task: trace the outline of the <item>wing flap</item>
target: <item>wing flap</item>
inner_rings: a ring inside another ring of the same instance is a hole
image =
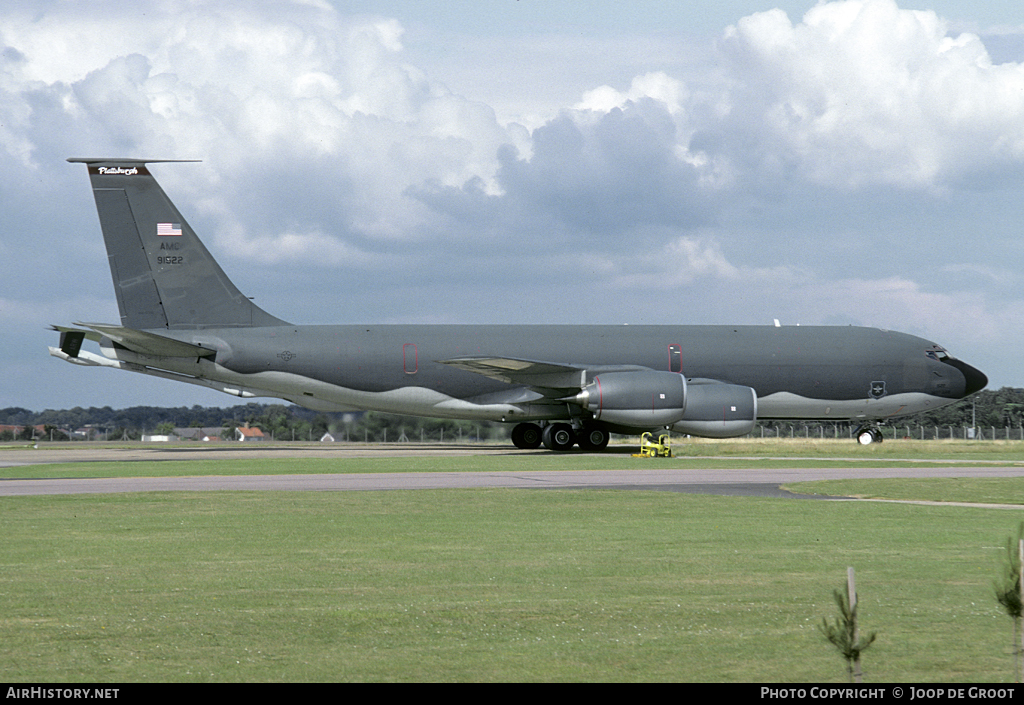
[[[514,358],[490,357],[468,357],[437,361],[440,363],[510,384],[544,388],[569,389],[582,387],[585,383],[586,368],[577,366]]]
[[[565,395],[565,390],[579,390],[586,386],[594,375],[608,372],[648,370],[646,367],[634,365],[595,365],[568,363],[557,363],[516,358],[500,357],[466,357],[439,361],[437,362],[510,384],[528,387],[537,391],[546,397]]]

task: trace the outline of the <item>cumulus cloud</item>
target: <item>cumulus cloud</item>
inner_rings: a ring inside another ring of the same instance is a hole
[[[896,188],[909,196],[942,194],[952,188],[986,187],[999,178],[1021,178],[1024,164],[1024,65],[1013,63],[994,64],[979,37],[970,33],[951,34],[948,24],[932,11],[901,10],[892,0],[853,0],[818,4],[796,23],[779,9],[747,16],[725,31],[717,47],[723,68],[719,75],[695,77],[702,89],[690,90],[684,81],[659,71],[637,76],[626,90],[604,84],[585,93],[574,106],[532,131],[529,152],[502,151],[495,180],[501,200],[483,199],[472,182],[409,191],[447,216],[500,210],[517,213],[530,228],[535,221],[577,230],[593,241],[595,234],[619,233],[624,239],[635,226],[657,224],[688,231],[722,221],[723,211],[741,203],[809,190],[826,203],[830,193],[862,192],[871,208],[873,190]]]
[[[691,90],[686,79],[655,70],[635,77],[627,88],[599,85],[531,133],[519,125],[500,125],[492,107],[452,92],[404,59],[403,26],[392,18],[346,17],[325,3],[281,1],[259,5],[227,0],[219,3],[141,2],[127,15],[72,6],[36,17],[22,10],[0,20],[4,57],[0,144],[9,157],[32,169],[77,152],[202,158],[215,168],[168,173],[166,181],[190,196],[219,229],[268,244],[280,233],[317,232],[356,248],[372,241],[407,241],[445,236],[460,242],[468,229],[487,223],[495,237],[518,221],[527,229],[575,229],[572,239],[614,239],[614,233],[652,224],[688,231],[719,221],[723,201],[759,190],[772,195],[782,186],[939,188],[997,170],[1019,172],[1024,156],[1024,68],[1018,64],[993,64],[976,34],[950,35],[948,26],[933,12],[901,10],[892,0],[855,0],[818,4],[797,23],[778,10],[750,15],[725,31],[718,45],[723,72],[693,78],[702,89]],[[275,246],[290,249],[296,240],[282,237]]]
[[[653,72],[634,78],[629,89],[623,92],[607,85],[585,92],[580,103],[575,106],[575,110],[587,110],[607,112],[617,108],[621,109],[631,102],[635,102],[645,98],[651,98],[663,104],[670,113],[677,114],[683,110],[683,101],[687,99],[688,93],[684,84],[662,72]]]
[[[323,1],[141,0],[128,9],[78,2],[18,7],[0,16],[0,154],[9,168],[0,172],[0,203],[5,204],[3,256],[21,264],[5,284],[62,306],[95,301],[110,293],[105,261],[82,169],[61,163],[68,155],[203,159],[203,164],[153,166],[157,178],[236,278],[278,276],[318,290],[317,298],[357,299],[387,320],[590,321],[603,313],[620,323],[651,300],[670,302],[673,322],[799,320],[899,324],[902,317],[939,330],[958,301],[956,330],[1004,336],[1005,311],[1019,311],[1019,275],[983,260],[1016,251],[1013,218],[994,221],[983,198],[964,198],[965,192],[1004,191],[1024,177],[1024,65],[995,60],[979,35],[955,30],[935,12],[900,9],[893,0],[820,2],[799,19],[775,9],[746,16],[724,31],[702,60],[671,69],[654,60],[642,71],[599,78],[575,95],[523,94],[502,52],[470,71],[488,89],[461,95],[446,87],[442,60],[425,72],[399,19],[348,15]],[[534,65],[529,52],[515,57],[515,70],[543,77],[558,70],[559,40],[531,38],[548,46]],[[35,271],[53,272],[62,282],[38,288]],[[622,53],[634,38],[613,37],[608,54]],[[502,121],[497,114],[534,116],[527,126]],[[286,318],[303,321],[304,309],[285,311],[260,301]],[[278,301],[297,307],[294,283]],[[477,96],[501,94],[499,111]],[[96,263],[87,277],[71,276],[85,262]],[[384,286],[382,272],[403,272]]]
[[[977,34],[949,35],[949,25],[933,12],[900,9],[892,0],[849,0],[816,5],[796,25],[779,9],[747,16],[726,31],[720,45],[737,85],[723,98],[723,126],[707,130],[748,136],[748,140],[730,139],[725,142],[751,148],[748,153],[729,153],[731,160],[768,178],[801,178],[827,185],[853,187],[875,184],[931,188],[957,182],[990,169],[1011,167],[1019,173],[1024,154],[1024,66],[1016,63],[994,64]]]
[[[252,194],[251,176],[233,193],[228,180],[220,183],[206,171],[167,178],[196,194],[222,189],[223,208],[207,200],[211,215],[243,211],[261,213],[260,220],[235,219],[255,236],[268,237],[277,229],[314,229],[327,214],[361,237],[407,238],[423,220],[416,203],[402,196],[407,186],[431,179],[450,186],[474,177],[491,179],[497,167],[497,147],[511,140],[487,106],[454,95],[402,61],[402,26],[394,19],[344,17],[325,4],[286,2],[255,5],[239,2],[209,4],[141,2],[125,15],[94,17],[83,23],[74,8],[33,21],[25,15],[0,20],[0,35],[13,68],[5,73],[0,142],[11,156],[33,169],[56,158],[55,151],[161,157],[201,157],[222,173],[253,174],[261,171],[281,174],[284,193],[295,180],[337,203],[337,207],[315,209],[296,223],[282,222],[274,208],[258,207],[265,197]],[[80,60],[66,60],[77,48],[83,50]],[[94,31],[98,21],[107,25],[103,32]]]
[[[533,132],[533,154],[529,160],[514,158],[508,150],[502,153],[501,168],[496,178],[510,200],[528,204],[530,212],[540,212],[593,232],[614,231],[646,224],[661,224],[690,228],[706,222],[706,207],[700,200],[697,170],[676,155],[675,146],[679,141],[678,128],[666,104],[646,98],[595,116],[567,113]]]

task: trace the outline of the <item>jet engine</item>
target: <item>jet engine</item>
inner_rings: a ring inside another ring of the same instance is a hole
[[[735,437],[745,435],[753,430],[757,416],[757,396],[755,390],[749,387],[724,383],[713,380],[691,379],[687,386],[685,413],[681,419],[671,425],[672,430],[700,437],[719,438]]]
[[[604,373],[600,374],[575,397],[574,402],[591,412],[595,419],[610,424],[640,428],[650,428],[670,425],[684,418],[687,395],[687,385],[684,377],[678,373],[648,370],[638,370]]]
[[[592,413],[595,420],[611,426],[637,428],[669,427],[673,430],[695,436],[719,438],[742,436],[752,431],[757,417],[757,396],[753,388],[705,379],[687,379],[679,373],[650,370],[606,372],[598,375],[572,400]]]

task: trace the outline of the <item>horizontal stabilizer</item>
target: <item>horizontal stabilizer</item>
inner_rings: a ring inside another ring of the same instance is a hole
[[[69,336],[73,339],[79,335],[98,342],[104,337],[129,350],[140,354],[159,357],[178,357],[182,358],[213,357],[217,352],[212,349],[147,332],[110,324],[76,323],[91,330],[85,331],[76,328],[53,326],[53,329],[62,333],[62,350],[70,354],[63,343]]]

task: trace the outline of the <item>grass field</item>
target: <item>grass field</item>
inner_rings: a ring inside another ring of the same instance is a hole
[[[629,458],[638,446],[621,444],[602,454],[536,452],[524,456],[508,446],[508,455],[483,454],[458,456],[353,458],[331,456],[331,449],[315,442],[247,447],[254,457],[239,459],[217,459],[221,451],[239,451],[238,445],[200,446],[185,444],[164,447],[135,443],[129,448],[153,450],[161,457],[161,461],[68,463],[0,468],[0,478],[135,477],[218,475],[466,471],[564,470],[581,469],[619,469],[629,464],[651,462]],[[673,444],[674,458],[654,461],[661,465],[695,468],[722,468],[881,467],[911,464],[921,467],[961,464],[1024,466],[1024,441],[892,441],[872,446],[860,446],[850,440],[752,440],[742,439],[720,440],[690,439]],[[255,457],[268,449],[284,450],[291,449],[323,451],[324,458]],[[175,460],[178,450],[205,450],[205,460]],[[21,462],[31,462],[34,451],[30,445],[15,446]],[[86,443],[45,445],[72,452]],[[401,444],[354,446],[370,449],[401,448]],[[90,447],[121,447],[116,444],[86,444]]]
[[[0,679],[11,681],[84,682],[195,681],[844,681],[844,665],[817,630],[822,618],[834,614],[831,592],[844,584],[847,565],[856,567],[863,628],[880,632],[864,659],[866,681],[1012,682],[1011,621],[1001,613],[991,591],[1005,543],[1024,513],[983,508],[723,497],[632,491],[447,490],[332,493],[227,492],[0,498]],[[818,485],[814,491],[923,499],[1021,502],[1021,483],[1010,480],[844,481],[841,487]],[[483,466],[511,461],[535,471],[548,463],[578,463],[583,455],[443,458]],[[150,475],[160,471],[163,462],[121,464]],[[396,459],[389,469],[417,468],[416,459]]]

